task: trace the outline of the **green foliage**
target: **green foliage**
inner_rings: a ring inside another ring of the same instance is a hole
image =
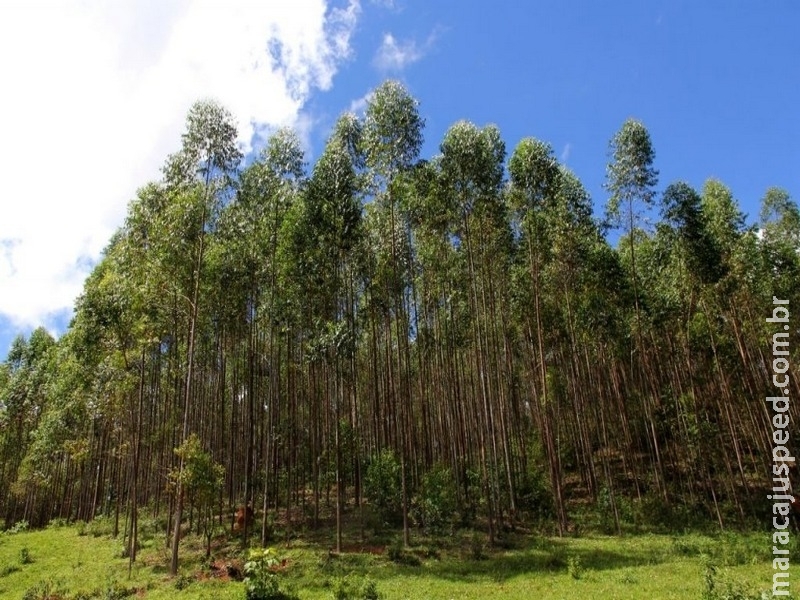
[[[195,103],[190,109],[186,118],[186,128],[182,136],[182,149],[170,157],[164,169],[166,179],[173,185],[188,185],[198,180],[208,182],[215,178],[229,178],[243,157],[236,143],[237,131],[231,113],[221,105],[211,100],[203,100]]]
[[[29,528],[29,524],[27,520],[21,520],[16,522],[8,529],[6,533],[11,535],[27,531]]]
[[[369,462],[364,479],[365,493],[370,503],[376,510],[381,518],[387,523],[396,523],[400,515],[401,505],[401,466],[394,452],[389,449],[384,449]]]
[[[567,571],[570,576],[571,577],[576,580],[580,579],[584,573],[584,568],[581,560],[579,556],[570,556],[567,560]]]
[[[473,560],[480,561],[487,559],[485,549],[486,546],[484,537],[481,534],[474,532],[471,537],[470,542],[470,555]]]
[[[648,206],[653,203],[654,195],[653,189],[658,180],[658,171],[652,167],[655,155],[648,130],[641,122],[634,119],[627,119],[609,143],[612,161],[607,165],[607,180],[606,187],[611,193],[607,208],[607,215],[612,223],[623,224],[628,221],[634,224],[638,219],[632,204],[637,200]],[[628,234],[633,230],[629,225]]]
[[[173,585],[176,590],[181,591],[185,589],[191,585],[194,580],[192,576],[188,574],[182,573],[177,576],[174,580]]]
[[[205,532],[209,552],[226,495],[264,503],[290,542],[336,514],[347,528],[363,495],[367,500],[362,532],[397,524],[407,508],[424,535],[446,533],[457,525],[496,526],[491,543],[504,542],[506,525],[566,528],[566,513],[588,506],[581,528],[611,530],[628,525],[664,530],[719,519],[727,527],[759,505],[738,487],[760,488],[763,413],[750,405],[772,383],[760,360],[777,326],[765,325],[773,294],[798,302],[800,213],[787,190],[767,189],[758,223],[749,230],[730,190],[710,180],[699,194],[685,183],[668,186],[656,229],[645,226],[658,185],[652,143],[644,124],[627,120],[612,141],[608,178],[610,221],[626,230],[622,248],[612,248],[592,214],[593,201],[577,177],[558,162],[549,143],[525,137],[508,160],[499,128],[458,121],[443,136],[440,156],[419,162],[423,123],[416,100],[397,82],[386,82],[370,97],[365,117],[342,115],[308,175],[298,135],[281,129],[244,171],[230,112],[208,100],[191,107],[181,149],[167,160],[162,181],[144,185],[130,204],[127,219],[88,278],[68,332],[57,342],[43,327],[16,340],[0,370],[0,513],[14,534],[54,513],[80,519],[103,516],[77,531],[103,537],[120,528],[129,540],[132,513],[159,513],[160,523],[138,522],[142,550],[172,523],[176,549],[185,520],[168,515],[162,488],[176,442],[182,467],[170,473],[191,508],[193,530]],[[789,381],[796,381],[796,332],[787,325],[791,351]],[[752,553],[733,544],[725,561],[741,565]],[[612,489],[601,489],[597,507],[588,498],[604,480]],[[81,536],[74,545],[98,541]]]
[[[435,533],[440,533],[452,529],[457,517],[457,492],[454,479],[451,470],[443,465],[439,465],[424,474],[420,488],[413,502],[415,516],[422,526]]]
[[[22,596],[22,600],[69,600],[68,592],[63,586],[62,582],[48,579],[40,582],[36,585],[26,590]]]
[[[398,81],[387,81],[376,88],[368,101],[365,116],[362,145],[366,160],[366,164],[385,177],[389,177],[398,171],[409,167],[417,157],[422,144],[424,123],[418,112],[418,103]]]
[[[33,562],[33,558],[30,551],[28,547],[22,547],[19,552],[19,560],[20,564],[24,565],[29,564]]]
[[[244,583],[246,600],[293,600],[294,596],[281,590],[280,580],[274,569],[281,564],[273,550],[268,548],[264,550],[251,550],[248,561],[244,565],[245,578]]]
[[[395,537],[387,548],[387,555],[392,562],[403,565],[410,566],[420,566],[421,564],[419,557],[407,551],[404,547],[402,538],[399,537]]]
[[[553,516],[553,504],[552,495],[546,475],[542,470],[531,465],[521,478],[515,490],[517,494],[516,504],[519,509],[540,522]]]
[[[331,600],[380,600],[382,597],[378,590],[377,585],[374,581],[368,578],[361,579],[348,574],[342,577],[337,577],[332,581],[330,596]]]
[[[705,560],[706,564],[703,577],[703,588],[701,596],[701,600],[763,600],[767,597],[771,597],[771,592],[765,591],[761,592],[755,591],[747,585],[725,577],[720,577],[719,570],[715,564],[706,558]],[[791,596],[786,596],[791,600]]]
[[[173,470],[169,477],[174,483],[181,477],[184,488],[192,502],[199,508],[206,511],[210,509],[215,501],[219,490],[224,480],[224,467],[214,461],[211,453],[204,450],[199,437],[195,434],[191,434],[181,446],[175,449],[175,453],[184,460],[184,466],[183,471]]]
[[[558,162],[550,145],[534,138],[524,138],[516,147],[509,161],[508,167],[512,185],[512,201],[523,220],[529,213],[544,208],[545,204],[552,201],[555,196],[554,192],[559,182],[560,174]]]

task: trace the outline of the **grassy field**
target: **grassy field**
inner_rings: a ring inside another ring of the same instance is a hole
[[[507,536],[501,548],[485,549],[480,535],[466,530],[441,541],[419,538],[411,550],[399,551],[397,544],[361,546],[352,544],[342,555],[331,555],[325,543],[315,543],[311,537],[295,540],[290,548],[275,546],[275,554],[282,563],[276,568],[282,589],[289,588],[302,600],[347,598],[346,588],[361,588],[368,578],[373,581],[384,600],[576,598],[607,599],[750,599],[771,588],[771,540],[766,533],[704,535],[693,533],[676,536],[647,534],[618,537],[588,535],[584,537],[559,539],[530,535]],[[215,540],[211,561],[205,558],[202,538],[189,536],[182,542],[181,573],[176,579],[168,576],[164,534],[143,529],[143,544],[129,579],[122,543],[110,537],[110,524],[100,521],[86,526],[53,526],[46,530],[0,534],[0,598],[33,600],[146,598],[151,599],[245,599],[244,583],[231,578],[225,568],[241,569],[246,553],[222,537]],[[349,598],[364,597],[354,593]]]

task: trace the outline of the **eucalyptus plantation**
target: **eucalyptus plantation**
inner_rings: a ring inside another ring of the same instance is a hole
[[[130,567],[137,561],[140,515],[147,514],[163,533],[171,573],[176,575],[182,536],[194,531],[212,555],[214,537],[235,534],[243,546],[286,543],[311,534],[336,554],[397,529],[397,545],[412,546],[416,534],[438,536],[466,526],[477,532],[476,545],[503,543],[509,531],[532,528],[563,535],[586,526],[619,533],[631,527],[685,527],[708,521],[723,529],[765,516],[762,489],[768,485],[771,421],[761,399],[772,387],[766,365],[773,334],[763,322],[774,296],[800,303],[800,211],[786,190],[767,189],[758,222],[748,226],[731,189],[713,178],[697,189],[679,180],[659,191],[654,148],[644,124],[628,119],[612,139],[606,198],[592,199],[577,175],[558,162],[549,143],[527,136],[508,154],[499,128],[458,120],[444,133],[436,156],[421,157],[425,123],[417,100],[398,82],[389,80],[373,91],[363,117],[345,113],[336,121],[311,165],[296,131],[277,129],[244,158],[230,112],[208,100],[190,109],[180,150],[166,159],[161,180],[143,184],[85,285],[67,332],[57,340],[42,328],[17,339],[0,367],[0,516],[7,528],[22,520],[39,527],[56,518],[89,521],[101,515],[112,519]],[[799,395],[797,330],[789,331],[789,393]],[[611,225],[623,233],[616,247],[609,242]],[[594,215],[593,206],[606,203],[606,215]],[[795,402],[790,422],[800,419]]]

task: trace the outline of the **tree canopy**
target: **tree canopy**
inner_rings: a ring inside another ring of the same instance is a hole
[[[559,163],[548,143],[528,136],[508,154],[498,127],[458,120],[444,135],[438,156],[420,158],[424,126],[418,103],[399,82],[389,81],[374,90],[363,118],[343,114],[314,165],[308,165],[297,134],[280,128],[244,162],[231,114],[212,101],[200,101],[189,111],[180,151],[166,158],[162,180],[143,184],[85,286],[68,331],[58,341],[42,328],[16,340],[0,369],[0,513],[7,527],[23,519],[40,526],[55,518],[84,519],[113,514],[135,559],[138,510],[145,505],[166,516],[172,536],[173,573],[188,505],[208,532],[214,518],[230,521],[235,507],[247,504],[262,515],[260,533],[244,521],[243,544],[255,535],[266,545],[273,534],[267,515],[283,515],[287,532],[320,523],[329,510],[336,518],[335,546],[342,547],[342,515],[402,526],[406,544],[414,528],[475,522],[494,540],[508,526],[535,520],[563,533],[573,528],[575,507],[587,502],[604,510],[612,531],[631,515],[630,506],[659,506],[676,523],[699,517],[724,525],[763,514],[772,429],[763,399],[774,391],[764,360],[774,333],[767,322],[775,296],[800,304],[800,210],[786,190],[766,190],[759,222],[748,229],[731,190],[712,178],[699,191],[678,180],[659,190],[653,143],[643,123],[629,119],[611,139],[605,215],[594,215],[591,198],[577,176]],[[790,394],[800,393],[800,348],[795,327],[790,334]],[[604,236],[609,225],[625,230],[617,248]],[[798,403],[791,404],[791,436],[797,438]],[[659,207],[651,228],[640,217]]]

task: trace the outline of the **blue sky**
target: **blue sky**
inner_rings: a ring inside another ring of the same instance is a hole
[[[125,1],[102,7],[76,1],[53,8],[48,3],[4,4],[0,11],[0,77],[9,84],[0,103],[0,126],[5,133],[0,159],[8,173],[0,223],[0,355],[4,355],[13,337],[42,323],[56,333],[63,331],[82,283],[113,230],[123,222],[126,205],[138,186],[155,177],[167,153],[176,149],[187,108],[197,98],[211,95],[227,105],[239,120],[243,145],[249,147],[254,135],[279,125],[295,125],[308,145],[311,161],[318,152],[340,112],[363,105],[364,95],[386,78],[400,79],[417,99],[426,122],[424,156],[434,155],[447,128],[460,118],[499,126],[509,153],[524,136],[544,139],[585,184],[600,212],[606,200],[603,184],[609,139],[628,116],[643,120],[653,139],[661,189],[679,179],[699,188],[711,176],[729,185],[751,223],[757,218],[759,200],[769,185],[785,187],[796,201],[800,196],[800,35],[800,8],[793,2],[706,1],[481,3],[409,0],[304,0],[299,3],[238,1],[218,7],[181,0],[169,3]],[[286,50],[278,69],[269,62],[268,39],[279,40]]]

